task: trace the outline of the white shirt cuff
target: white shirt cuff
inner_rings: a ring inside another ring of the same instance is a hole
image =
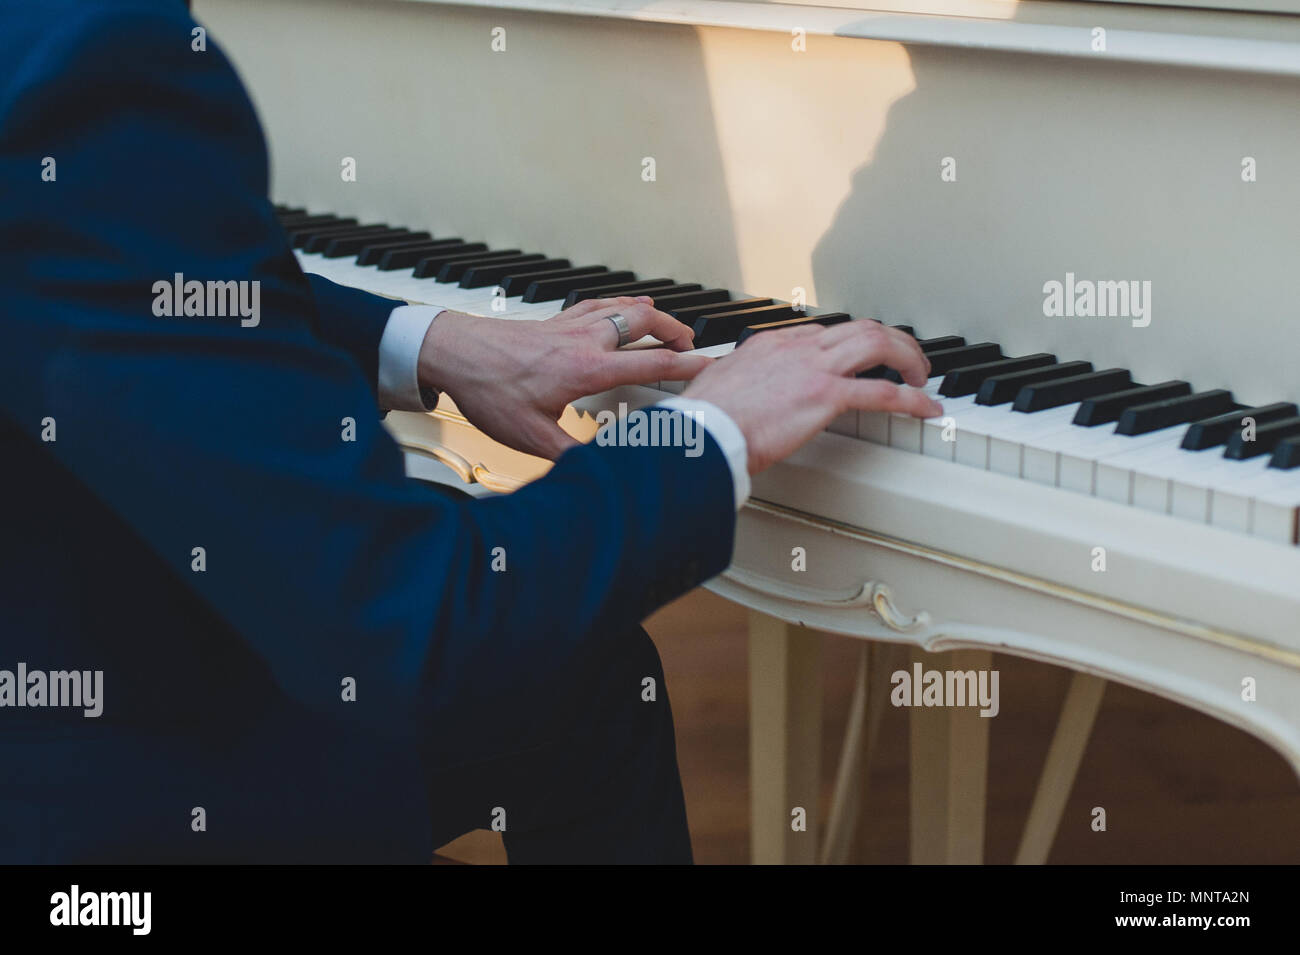
[[[378,390],[378,404],[385,410],[421,412],[432,410],[437,402],[437,392],[421,389],[418,380],[418,360],[421,346],[429,327],[437,316],[447,309],[426,305],[407,305],[394,308],[385,326],[379,345]]]
[[[657,406],[682,412],[691,416],[713,437],[723,452],[732,473],[736,509],[743,507],[751,492],[751,481],[747,467],[747,443],[742,432],[730,416],[711,402],[686,397],[672,397],[658,402]]]

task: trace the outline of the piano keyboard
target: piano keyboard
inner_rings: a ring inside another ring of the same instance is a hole
[[[925,390],[944,404],[943,416],[923,421],[903,415],[855,412],[840,417],[831,431],[899,449],[1294,546],[1300,541],[1300,409],[1291,402],[1244,407],[1226,389],[1198,390],[1186,381],[1136,383],[1125,368],[1096,369],[1089,362],[1043,353],[1011,357],[995,342],[969,342],[954,333],[922,339],[910,326],[894,326],[916,336],[933,367]],[[641,279],[634,273],[516,248],[494,249],[483,243],[279,206],[277,212],[304,271],[387,296],[501,318],[541,319],[586,298],[649,294],[659,308],[694,328],[697,348],[702,354],[722,356],[762,331],[807,322],[830,324],[851,320],[847,313],[798,309],[789,303],[662,277]],[[862,376],[897,377],[884,368],[864,371]],[[679,391],[681,384],[664,382],[664,390]]]

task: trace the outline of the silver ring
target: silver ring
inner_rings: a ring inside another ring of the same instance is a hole
[[[618,342],[617,347],[621,348],[629,343],[631,339],[631,330],[628,320],[622,315],[618,313],[604,316],[613,323],[618,333]]]

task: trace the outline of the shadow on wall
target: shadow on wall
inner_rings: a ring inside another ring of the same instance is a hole
[[[1295,83],[1270,77],[1092,59],[914,46],[908,48],[916,88],[893,105],[877,150],[853,177],[852,189],[811,255],[820,303],[893,322],[911,323],[925,336],[960,332],[971,341],[998,340],[1007,354],[1041,351],[1132,369],[1137,380],[1188,379],[1198,388],[1235,387],[1241,400],[1273,401],[1300,396],[1300,385],[1284,366],[1292,308],[1281,278],[1300,252],[1300,242],[1287,218],[1300,202],[1296,176],[1276,174],[1247,185],[1241,178],[1243,156],[1277,170],[1300,168],[1300,135],[1279,117],[1294,116]],[[1119,319],[1048,318],[1044,314],[1044,282],[1065,280],[1067,271],[1089,280],[1150,281],[1150,325]]]

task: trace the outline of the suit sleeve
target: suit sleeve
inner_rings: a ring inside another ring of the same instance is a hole
[[[373,390],[377,390],[379,367],[379,344],[392,309],[406,304],[401,301],[387,298],[359,289],[344,286],[318,275],[306,272],[305,277],[309,285],[316,312],[316,332],[323,341],[347,351],[359,366]]]
[[[189,18],[156,14],[109,14],[48,44],[55,83],[9,93],[12,160],[39,170],[41,156],[58,156],[58,177],[24,201],[32,230],[6,281],[13,347],[2,349],[4,410],[33,435],[47,416],[58,421],[58,440],[44,447],[115,512],[266,661],[282,691],[301,705],[331,711],[346,676],[358,683],[356,716],[374,731],[429,746],[425,728],[441,706],[496,719],[507,699],[537,699],[538,686],[558,696],[603,641],[726,566],[735,522],[732,483],[725,457],[711,438],[697,457],[672,448],[583,446],[569,451],[545,478],[505,498],[457,503],[404,477],[401,455],[379,420],[370,384],[350,348],[338,349],[317,337],[333,308],[355,313],[342,292],[322,298],[298,269],[267,199],[266,152],[255,115],[229,63],[210,43],[206,53],[191,51]],[[155,314],[156,282],[188,280],[260,282],[260,321],[250,328],[229,317]],[[380,310],[362,299],[357,306],[367,350]]]

